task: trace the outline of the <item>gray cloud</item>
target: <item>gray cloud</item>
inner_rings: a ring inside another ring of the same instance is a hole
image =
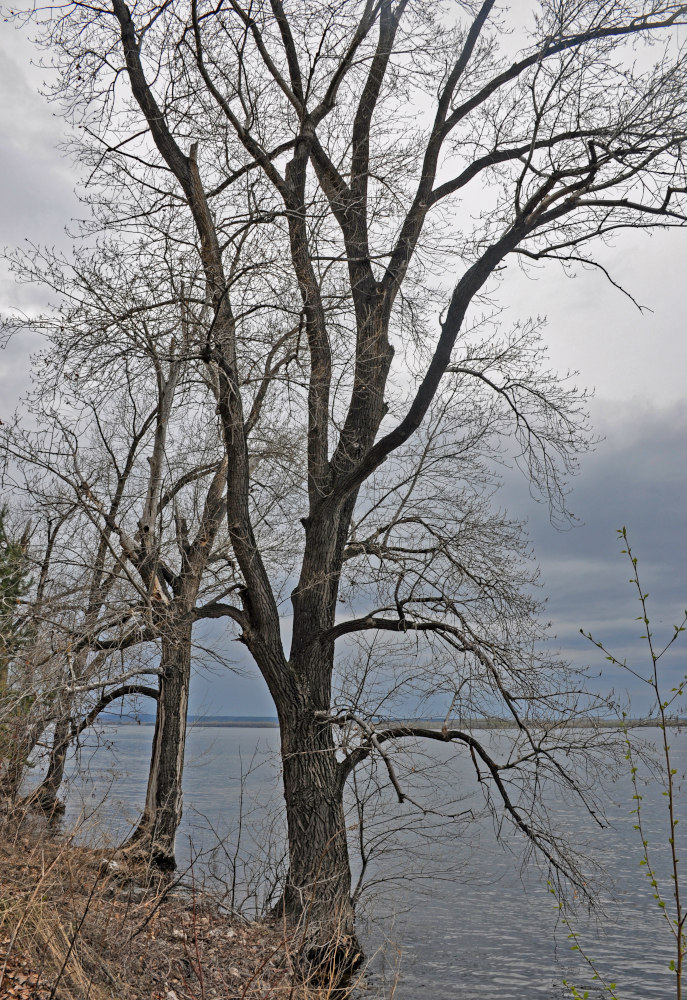
[[[547,612],[564,654],[578,664],[587,663],[604,670],[598,689],[613,687],[627,691],[644,706],[642,685],[611,666],[578,632],[581,627],[606,643],[615,654],[647,672],[650,664],[644,644],[638,640],[644,629],[635,619],[641,611],[636,590],[629,583],[631,568],[615,530],[625,525],[638,563],[643,590],[649,593],[649,610],[656,636],[667,640],[687,607],[687,533],[685,529],[685,497],[687,493],[687,403],[681,402],[663,407],[646,403],[599,402],[594,407],[595,426],[605,437],[594,452],[583,460],[581,471],[572,484],[571,506],[579,519],[579,525],[559,532],[550,525],[544,509],[531,503],[522,485],[509,480],[502,495],[512,511],[526,521],[542,573],[542,590],[547,599]],[[683,641],[664,661],[669,687],[687,671],[687,644]]]
[[[595,256],[614,279],[629,291],[644,308],[642,312],[597,269],[578,267],[573,278],[565,275],[557,264],[551,262],[528,270],[529,278],[512,261],[507,270],[499,298],[509,305],[505,318],[533,315],[547,318],[545,334],[553,369],[562,372],[569,370],[579,372],[578,383],[596,391],[600,398],[617,402],[645,401],[651,405],[678,401],[684,397],[684,373],[687,368],[687,338],[685,334],[683,261],[686,237],[683,231],[675,229],[667,231],[627,231],[617,236],[613,246],[596,245]]]
[[[684,378],[687,367],[687,339],[684,335],[683,232],[656,232],[652,238],[628,232],[600,252],[600,259],[639,301],[655,311],[642,314],[597,271],[580,271],[574,280],[567,279],[551,263],[525,277],[513,263],[504,274],[498,299],[509,307],[504,319],[545,314],[549,322],[546,335],[554,368],[580,370],[580,383],[596,388],[600,398],[593,410],[596,430],[606,438],[592,455],[585,458],[570,501],[582,524],[563,533],[550,528],[545,509],[534,504],[516,474],[506,476],[500,500],[527,523],[542,569],[543,592],[561,647],[572,660],[604,664],[579,636],[578,628],[587,627],[625,654],[635,655],[638,609],[628,581],[628,568],[620,557],[615,528],[627,524],[659,625],[672,626],[687,600],[687,543],[684,513],[686,464]],[[67,247],[64,227],[80,212],[74,189],[77,178],[74,166],[57,154],[64,126],[38,93],[45,71],[29,65],[35,53],[26,37],[0,22],[0,172],[0,245],[19,246],[25,240]],[[262,680],[225,675],[196,683],[193,704],[210,703],[215,712],[269,714],[271,705]],[[11,411],[27,382],[28,356],[38,343],[23,337],[0,354],[0,420]],[[29,312],[43,305],[43,293],[30,286],[16,287],[0,265],[0,309],[19,308]],[[600,684],[626,684],[609,669]],[[678,652],[672,661],[679,673],[686,658]]]
[[[58,147],[64,136],[64,125],[39,92],[46,74],[40,67],[30,65],[31,58],[36,58],[36,52],[23,34],[5,22],[0,22],[0,123],[0,248],[9,251],[24,246],[26,242],[67,248],[70,244],[64,230],[71,218],[79,214],[79,204],[74,191],[77,178],[74,168],[59,152]],[[25,335],[13,339],[0,354],[0,419],[6,420],[18,404],[21,394],[28,388],[30,356],[40,345],[39,338]],[[18,311],[30,314],[46,306],[46,296],[43,290],[29,284],[16,284],[6,262],[0,259],[0,312]]]
[[[3,23],[0,38],[0,90],[4,98],[0,109],[0,128],[2,136],[2,182],[0,186],[2,229],[2,242],[9,246],[17,245],[26,238],[48,244],[64,242],[64,227],[78,205],[73,192],[76,176],[74,167],[56,149],[64,137],[64,124],[39,92],[47,72],[29,64],[30,58],[37,55],[25,36]]]

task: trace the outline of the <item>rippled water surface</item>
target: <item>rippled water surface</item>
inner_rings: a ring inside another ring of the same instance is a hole
[[[390,994],[393,983],[397,1000],[415,1000],[427,990],[434,1000],[529,1000],[558,1000],[569,995],[562,983],[565,978],[592,996],[603,996],[582,956],[574,950],[540,871],[521,867],[521,843],[516,836],[498,844],[490,818],[479,819],[469,825],[439,823],[436,837],[424,838],[421,824],[395,837],[389,835],[394,821],[368,816],[370,832],[388,852],[370,863],[367,875],[381,883],[369,894],[360,925],[369,953],[377,952],[372,964],[371,993]],[[237,852],[249,865],[236,881],[238,896],[254,904],[260,860],[250,865],[257,841],[269,841],[278,854],[280,796],[276,730],[237,728],[195,728],[189,734],[184,790],[185,812],[177,843],[181,865],[197,855],[196,870],[206,878],[220,875],[228,886],[231,881],[230,861]],[[574,925],[585,953],[595,960],[596,968],[616,984],[620,1000],[666,1000],[675,992],[668,966],[673,954],[670,935],[641,867],[641,845],[633,828],[631,784],[626,779],[609,787],[611,829],[594,832],[571,800],[552,803],[554,823],[581,843],[584,838],[609,871],[614,884],[601,917],[578,913]],[[82,774],[71,781],[66,822],[94,813],[115,838],[125,836],[143,804],[152,727],[122,726],[107,732],[105,741],[81,751]],[[663,815],[666,800],[657,786],[644,788],[643,810],[652,838],[665,842]],[[458,757],[451,759],[444,791],[472,787],[468,763]],[[671,739],[680,777],[687,768],[687,734],[677,734]],[[687,819],[682,793],[677,803],[680,819]],[[475,799],[466,798],[457,811],[473,807]],[[237,846],[239,815],[244,818],[240,841]]]

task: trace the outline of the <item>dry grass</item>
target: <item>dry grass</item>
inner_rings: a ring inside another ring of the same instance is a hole
[[[113,853],[73,845],[68,838],[57,839],[16,817],[6,817],[0,831],[0,998],[10,1000],[340,1000],[352,990],[336,987],[335,961],[325,961],[307,983],[297,974],[303,937],[275,922],[247,922],[231,917],[208,896],[197,890],[192,878],[170,879],[152,875],[143,868],[113,858]]]

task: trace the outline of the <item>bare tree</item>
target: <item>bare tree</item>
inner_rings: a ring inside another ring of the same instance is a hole
[[[62,775],[69,719],[64,710],[67,701],[75,711],[79,701],[71,691],[76,679],[75,667],[83,672],[84,649],[78,642],[75,649],[63,640],[79,613],[75,609],[82,606],[86,589],[80,579],[65,566],[60,549],[59,536],[69,524],[71,511],[64,509],[45,519],[42,511],[22,509],[24,497],[14,493],[13,520],[21,522],[21,539],[14,547],[20,551],[25,575],[21,594],[12,610],[10,641],[6,643],[3,670],[3,692],[0,701],[0,726],[3,736],[0,751],[0,787],[2,796],[13,804],[17,803],[28,766],[36,763],[36,752],[47,730],[54,725],[53,749],[44,785],[44,792]],[[103,667],[112,650],[99,650],[92,665]],[[53,797],[49,809],[46,796],[46,807],[51,813],[60,806]]]
[[[166,3],[111,1],[110,5],[45,5],[31,17],[62,71],[55,95],[79,129],[72,145],[99,185],[90,230],[117,229],[131,239],[156,229],[188,249],[204,282],[203,302],[192,311],[202,358],[215,384],[225,450],[227,527],[241,585],[229,614],[269,686],[279,716],[290,861],[282,907],[295,918],[307,911],[320,933],[354,929],[342,788],[356,763],[375,753],[403,799],[387,748],[410,737],[451,741],[469,752],[481,784],[554,869],[573,873],[554,835],[537,822],[536,799],[547,779],[563,782],[584,798],[594,781],[573,776],[574,734],[553,724],[580,709],[579,682],[537,650],[539,630],[514,527],[487,509],[479,474],[489,486],[489,455],[507,433],[535,488],[560,507],[562,474],[584,442],[579,397],[544,372],[526,329],[484,337],[478,319],[508,260],[595,264],[594,243],[626,228],[685,224],[686,61],[675,30],[687,21],[687,5],[646,0],[541,0],[521,32],[519,50],[507,28],[517,14],[492,0],[455,2],[448,10],[416,0],[361,0],[317,5],[277,0]],[[299,460],[306,483],[298,568],[292,593],[292,641],[287,652],[280,632],[282,574],[272,569],[256,525],[255,492],[262,489],[249,457],[250,436],[267,431],[275,412],[303,442]],[[361,687],[332,702],[337,642],[372,635],[392,635],[407,658],[417,650],[415,683],[446,694],[447,723],[440,731],[404,724],[375,725],[367,693],[384,664],[371,663]],[[470,730],[449,724],[456,704],[489,707],[515,721],[513,746],[497,759]],[[344,580],[353,592],[353,614],[336,616]],[[659,59],[634,58],[633,45],[657,43]],[[272,323],[298,300],[292,331]],[[421,443],[431,422],[434,459]],[[592,751],[587,741],[579,745],[583,766]],[[441,504],[431,495],[437,467]]]
[[[130,842],[164,867],[174,866],[174,839],[181,815],[181,790],[194,622],[227,614],[222,598],[240,588],[224,528],[226,467],[218,434],[215,394],[189,340],[187,291],[176,290],[161,256],[112,245],[98,258],[80,254],[69,264],[39,250],[14,259],[20,278],[45,284],[62,295],[60,312],[17,322],[43,332],[50,344],[37,359],[31,412],[40,429],[29,433],[19,425],[3,429],[3,441],[10,463],[5,478],[34,508],[56,516],[69,511],[69,535],[59,555],[80,582],[67,596],[72,615],[61,609],[57,644],[68,667],[66,681],[56,692],[48,721],[54,722],[53,745],[46,777],[30,796],[31,803],[53,813],[69,745],[114,699],[142,693],[157,698],[158,706],[145,810]],[[159,645],[159,664],[152,666],[150,653],[141,664],[130,662],[134,649],[146,644]],[[265,476],[264,455],[257,446],[252,459]],[[158,678],[155,690],[137,676],[152,673]],[[283,502],[289,490],[270,483]],[[57,608],[52,606],[53,630],[57,630]]]
[[[20,657],[27,664],[27,650],[32,638],[27,617],[23,613],[22,602],[31,587],[30,566],[27,556],[27,532],[23,531],[20,536],[14,538],[7,506],[0,509],[0,799],[14,800],[30,748],[27,739],[29,728],[26,724],[27,709],[31,703],[26,697],[26,683],[17,684],[15,664]]]

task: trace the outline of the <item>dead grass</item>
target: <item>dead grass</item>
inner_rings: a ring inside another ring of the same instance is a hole
[[[211,897],[198,890],[191,877],[163,878],[115,857],[112,852],[76,846],[66,838],[57,839],[15,817],[6,817],[0,829],[0,999],[5,1000],[292,1000],[338,1000],[351,993],[325,981],[304,983],[292,973],[298,968],[299,933],[289,932],[277,922],[245,922],[226,913]]]

